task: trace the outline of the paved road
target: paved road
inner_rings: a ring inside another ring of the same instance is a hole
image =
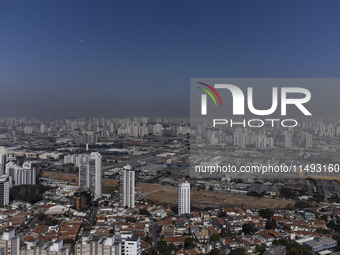
[[[159,239],[159,236],[157,232],[158,228],[158,224],[157,222],[152,224],[151,223],[150,230],[150,237],[151,237],[153,241],[152,246],[156,246]]]
[[[23,229],[23,231],[19,233],[19,236],[23,238],[24,238],[26,234],[34,228],[38,222],[38,220],[35,216],[34,220],[33,218],[28,225],[28,228],[27,229]]]

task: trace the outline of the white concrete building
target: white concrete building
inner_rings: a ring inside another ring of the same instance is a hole
[[[1,177],[0,178],[0,207],[4,207],[9,204],[9,191],[10,193],[9,186],[9,181],[8,177],[3,176]]]
[[[121,237],[122,246],[122,250],[121,254],[124,255],[139,255],[141,254],[140,247],[140,236],[136,234],[122,234]]]
[[[131,169],[131,165],[126,165],[122,170],[120,173],[120,204],[123,208],[124,207],[126,206],[130,208],[134,208],[135,206],[135,171]]]
[[[92,152],[90,155],[86,155],[82,157],[81,163],[79,167],[79,187],[85,188],[89,188],[92,193],[95,197],[96,199],[101,197],[102,195],[102,157],[100,153],[96,152]]]
[[[178,184],[178,214],[180,215],[190,213],[190,183],[187,182],[183,182]]]
[[[5,174],[6,162],[6,155],[4,154],[0,154],[0,176],[1,176]]]
[[[35,185],[36,183],[36,170],[32,165],[30,161],[25,161],[27,162],[24,162],[22,167],[18,166],[14,162],[10,162],[6,164],[5,173],[6,176],[7,174],[10,178],[11,176],[12,183],[10,184],[19,185]]]

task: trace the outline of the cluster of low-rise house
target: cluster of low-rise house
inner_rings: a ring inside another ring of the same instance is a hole
[[[0,213],[0,255],[9,254],[31,254],[70,255],[73,249],[78,254],[106,254],[110,255],[129,254],[141,254],[142,250],[148,249],[151,243],[144,241],[149,234],[151,222],[165,218],[171,213],[170,207],[147,205],[149,204],[139,204],[135,208],[131,209],[119,207],[118,201],[104,199],[100,203],[105,205],[100,205],[94,208],[92,214],[90,211],[82,212],[76,211],[69,205],[63,205],[55,203],[42,201],[32,206],[21,202],[16,208],[4,208]],[[139,213],[144,210],[144,214]],[[87,253],[95,248],[91,253]],[[8,253],[10,249],[13,253]]]
[[[6,249],[11,248],[12,254],[47,254],[51,255],[86,254],[91,250],[95,249],[95,254],[140,254],[145,250],[157,245],[158,241],[164,240],[167,245],[176,246],[176,254],[193,254],[206,253],[215,248],[227,253],[236,248],[243,248],[250,253],[254,252],[260,244],[268,249],[273,248],[273,241],[283,239],[294,240],[316,252],[332,249],[337,246],[337,242],[332,239],[333,230],[329,229],[326,223],[330,221],[340,222],[340,211],[337,207],[311,208],[304,210],[273,209],[273,215],[267,218],[261,216],[260,208],[247,208],[246,206],[234,208],[224,208],[195,210],[189,214],[177,216],[170,206],[155,205],[148,202],[138,202],[135,208],[128,208],[120,207],[118,199],[110,198],[104,198],[91,210],[77,211],[70,205],[42,201],[33,205],[17,202],[0,211],[0,255],[7,254]],[[245,225],[253,227],[250,232],[245,230]],[[188,239],[192,239],[194,243],[188,244]]]
[[[208,252],[213,248],[217,248],[226,252],[236,248],[245,248],[249,253],[254,252],[257,246],[263,244],[268,248],[271,247],[274,240],[284,239],[291,240],[301,240],[300,244],[319,251],[333,248],[337,245],[336,241],[331,238],[333,234],[323,234],[316,229],[327,229],[325,221],[315,218],[315,213],[313,218],[306,219],[305,215],[313,214],[303,211],[275,210],[275,214],[268,219],[261,217],[258,213],[258,209],[238,208],[225,208],[202,212],[196,211],[181,217],[167,217],[159,222],[162,227],[161,233],[168,245],[173,244],[177,246],[185,247],[186,238],[192,238],[196,241],[194,250],[199,254]],[[242,227],[245,224],[250,224],[257,230],[252,233],[245,233]],[[275,221],[276,227],[269,229],[266,228],[266,221]],[[217,240],[210,238],[215,234],[219,235]],[[328,245],[320,246],[320,242]],[[318,248],[313,247],[318,244]]]

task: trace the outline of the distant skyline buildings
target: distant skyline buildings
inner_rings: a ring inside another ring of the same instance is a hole
[[[125,138],[138,139],[151,138],[157,136],[179,136],[186,135],[192,132],[189,118],[174,118],[156,117],[152,118],[144,117],[134,117],[132,118],[90,118],[68,119],[50,119],[10,118],[0,118],[0,123],[4,134],[9,137],[13,136],[13,140],[20,139],[24,136],[47,136],[59,137],[61,142],[68,142],[72,139],[75,144],[81,146],[85,149],[87,145],[89,151],[99,142],[108,142],[112,139],[127,139]],[[279,126],[250,129],[240,127],[228,128],[228,132],[222,132],[211,129],[207,126],[207,130],[203,132],[201,127],[197,131],[197,142],[206,142],[212,145],[225,145],[243,148],[278,149],[279,148],[300,148],[307,149],[311,148],[309,142],[306,148],[306,133],[312,135],[312,147],[323,146],[320,139],[336,137],[340,135],[340,120],[336,118],[318,118],[314,117],[309,119],[301,118],[297,127],[291,129],[283,128],[279,128]],[[40,153],[35,150],[24,156],[34,158],[59,157],[50,153]],[[64,163],[72,163],[79,166],[75,155],[65,156]],[[32,126],[32,134],[25,134],[24,126]],[[41,135],[40,128],[42,122],[46,127],[46,133]],[[15,159],[7,157],[7,161],[12,161]],[[78,139],[83,136],[84,140]],[[308,137],[307,142],[311,140]]]
[[[286,133],[284,139],[285,137],[285,144],[284,142],[285,148],[292,148],[293,144],[293,142],[292,137],[293,137],[291,133]]]
[[[312,148],[313,146],[312,138],[312,134],[306,133],[305,136],[305,147],[308,148]]]

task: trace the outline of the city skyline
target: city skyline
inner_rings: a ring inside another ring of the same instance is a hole
[[[7,254],[37,254],[66,255],[73,254],[134,255],[147,255],[154,250],[162,254],[165,249],[168,254],[183,250],[184,255],[200,253],[211,255],[217,253],[228,254],[241,247],[240,254],[244,255],[258,249],[269,250],[276,254],[276,243],[281,241],[298,242],[297,248],[307,251],[338,250],[340,241],[339,231],[340,213],[338,204],[340,200],[339,153],[340,119],[299,119],[299,127],[283,129],[280,125],[268,126],[262,129],[250,130],[238,126],[217,131],[208,127],[207,132],[195,124],[191,125],[187,118],[144,118],[102,118],[58,119],[0,118],[0,167],[6,165],[4,175],[0,177],[0,252]],[[195,153],[195,147],[190,142],[191,138],[217,148],[223,148],[222,153],[204,150],[202,156]],[[200,160],[213,164],[218,163],[215,168],[202,168]],[[294,171],[285,176],[280,172],[290,168]],[[232,171],[237,170],[235,178],[228,173],[229,166]],[[289,245],[279,248],[289,252]],[[249,173],[253,169],[266,171]]]
[[[339,70],[340,48],[339,17],[340,1],[300,0],[273,1],[269,0],[163,1],[88,1],[4,0],[0,5],[0,255],[199,255],[338,254],[340,250],[340,81]]]

